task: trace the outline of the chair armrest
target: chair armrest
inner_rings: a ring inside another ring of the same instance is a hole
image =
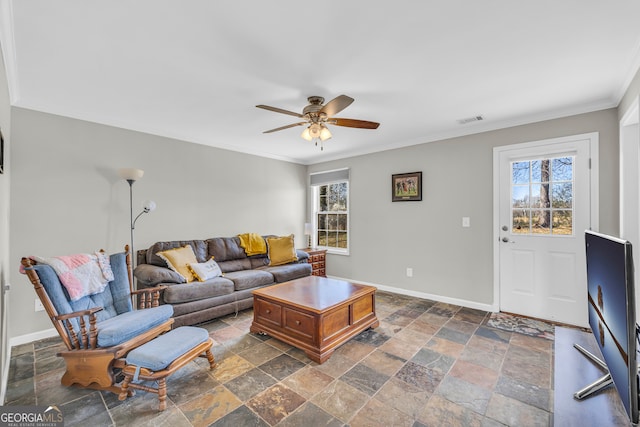
[[[54,321],[55,320],[66,320],[74,318],[78,318],[86,316],[90,316],[98,312],[103,310],[103,307],[95,307],[93,308],[79,311],[66,314],[53,316]]]
[[[90,309],[59,315],[53,316],[53,319],[62,321],[66,327],[67,334],[74,350],[91,349],[95,349],[97,346],[97,337],[98,333],[96,313],[103,310],[103,307],[95,307]],[[73,319],[77,319],[79,326],[79,330],[77,334],[71,321]],[[89,329],[87,332],[85,317],[89,316]]]
[[[167,285],[158,286],[149,288],[139,289],[132,292],[132,297],[133,295],[137,296],[138,302],[138,309],[141,309],[155,307],[159,305],[160,296],[162,291],[168,287]]]

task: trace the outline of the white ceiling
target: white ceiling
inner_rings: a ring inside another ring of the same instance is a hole
[[[0,0],[0,34],[13,105],[223,148],[307,164],[616,106],[640,64],[640,2],[636,0],[549,0],[527,1],[501,0],[384,1],[360,0],[315,2],[247,0],[63,0]],[[254,108],[261,103],[301,113],[309,95],[320,95],[328,101],[343,93],[356,99],[353,104],[336,116],[381,122],[377,130],[330,127],[334,137],[325,143],[324,151],[299,137],[302,126],[266,135],[262,131],[299,121],[294,117]],[[457,120],[480,114],[484,121],[460,125]]]

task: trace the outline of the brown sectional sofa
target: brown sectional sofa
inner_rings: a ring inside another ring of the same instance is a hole
[[[311,275],[312,267],[307,261],[308,253],[296,249],[298,260],[284,265],[270,266],[268,254],[247,256],[238,237],[218,237],[205,240],[196,240],[157,242],[148,249],[137,251],[137,265],[134,272],[138,287],[151,287],[162,285],[169,286],[163,292],[161,303],[172,305],[174,310],[175,327],[202,323],[218,317],[252,307],[253,303],[252,293],[254,289]],[[210,279],[203,282],[193,282],[185,283],[185,278],[168,268],[166,263],[157,253],[168,249],[179,248],[186,245],[191,246],[199,263],[203,263],[214,257],[224,276]]]

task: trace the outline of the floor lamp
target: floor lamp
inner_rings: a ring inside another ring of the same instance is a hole
[[[134,182],[140,179],[144,175],[144,171],[140,169],[130,168],[125,168],[118,171],[120,177],[128,182],[130,189],[130,251],[132,259],[132,267],[135,267],[136,259],[134,248],[134,231],[136,222],[141,215],[154,211],[156,208],[155,202],[151,201],[145,201],[143,205],[143,210],[134,219],[133,214],[133,195],[132,190]]]

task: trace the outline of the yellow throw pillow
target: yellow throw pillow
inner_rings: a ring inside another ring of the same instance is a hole
[[[192,282],[196,279],[189,269],[189,264],[198,262],[191,246],[186,244],[184,247],[176,248],[158,252],[157,255],[164,260],[169,268],[180,275],[185,278],[186,282]]]
[[[294,235],[292,234],[288,236],[278,237],[266,237],[268,248],[268,254],[271,266],[281,265],[297,261],[298,259],[294,245]]]

